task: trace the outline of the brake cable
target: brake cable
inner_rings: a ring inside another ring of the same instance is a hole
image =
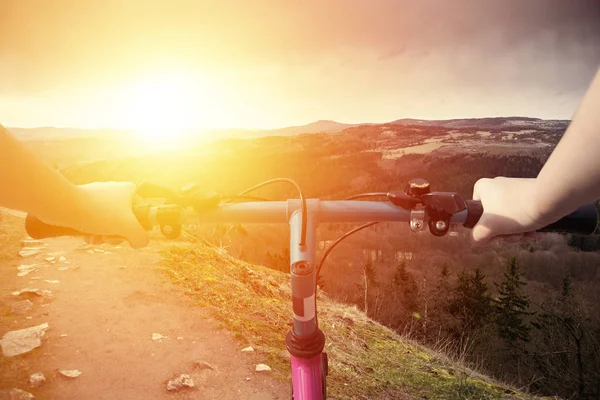
[[[371,226],[378,224],[380,222],[369,222],[351,230],[347,232],[336,240],[334,243],[330,245],[321,258],[321,259],[317,268],[316,274],[316,278],[318,282],[320,272],[325,260],[331,252],[338,244],[351,235]],[[316,287],[315,290],[316,292]]]

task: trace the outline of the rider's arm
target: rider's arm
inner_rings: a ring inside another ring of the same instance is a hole
[[[533,231],[558,220],[582,205],[600,199],[600,70],[598,70],[572,121],[563,137],[535,179],[501,178],[479,180],[475,185],[473,198],[481,201],[485,211],[480,220],[473,230],[473,238],[477,241],[486,241],[497,236],[516,234]]]
[[[600,69],[596,75],[577,112],[565,134],[540,172],[536,181],[536,197],[538,212],[545,218],[556,220],[573,211],[582,204],[597,201],[600,197]]]
[[[61,226],[71,227],[90,234],[126,237],[133,247],[141,247],[148,243],[148,235],[139,224],[132,212],[132,203],[135,187],[132,183],[98,183],[89,185],[77,186],[68,181],[65,177],[47,165],[15,138],[4,128],[0,125],[0,206],[31,213],[46,223]]]

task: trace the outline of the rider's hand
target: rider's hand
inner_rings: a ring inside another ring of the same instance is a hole
[[[78,215],[72,228],[94,235],[85,239],[89,242],[94,243],[109,242],[119,238],[128,240],[133,249],[147,246],[150,237],[137,220],[132,210],[133,201],[136,188],[135,184],[128,182],[97,182],[78,186],[84,200],[83,215]]]
[[[472,230],[473,239],[477,242],[487,242],[494,238],[499,237],[518,240],[524,236],[531,237],[536,236],[534,231],[554,221],[547,221],[536,211],[535,192],[535,185],[536,179],[498,177],[493,179],[480,179],[474,186],[473,200],[481,200],[484,212],[479,221]]]

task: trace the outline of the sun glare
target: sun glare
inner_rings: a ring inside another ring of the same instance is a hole
[[[193,135],[200,129],[205,116],[209,94],[207,88],[203,86],[199,79],[189,75],[172,73],[158,75],[146,76],[128,87],[123,100],[126,104],[128,121],[127,126],[137,132],[139,137],[146,146],[157,149],[165,149],[184,146],[190,142]]]

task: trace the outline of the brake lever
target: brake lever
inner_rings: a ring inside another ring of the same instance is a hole
[[[171,190],[163,186],[154,183],[148,182],[143,182],[136,188],[136,194],[140,197],[145,199],[156,198],[160,198],[165,199],[166,203],[172,204],[183,205],[184,199],[182,196],[180,196]]]
[[[388,200],[393,204],[411,212],[411,216],[409,226],[414,232],[422,230],[426,218],[429,227],[430,233],[436,236],[444,236],[448,231],[450,227],[450,220],[453,215],[467,209],[467,205],[465,201],[458,193],[452,192],[431,192],[429,181],[417,178],[410,181],[405,191],[392,191],[387,193]]]
[[[181,195],[165,187],[149,182],[143,182],[137,188],[136,193],[139,204],[144,201],[140,199],[164,199],[164,204],[154,207],[150,207],[144,204],[137,207],[139,209],[146,208],[140,214],[146,213],[147,217],[138,218],[144,227],[151,226],[155,224],[159,225],[164,236],[171,239],[178,237],[181,234],[182,216],[187,208],[192,207],[196,213],[205,212],[217,208],[221,201],[221,196],[217,193],[202,193],[198,185],[192,184],[185,186],[181,189]]]
[[[221,197],[219,193],[213,192],[205,193],[207,192],[201,192],[199,186],[195,184],[191,184],[183,187],[181,191],[184,195],[183,199],[185,207],[192,207],[195,211],[199,213],[217,208],[221,201]]]
[[[165,204],[175,205],[184,208],[191,207],[197,212],[201,212],[213,209],[217,207],[221,201],[221,195],[215,192],[205,193],[201,192],[198,185],[192,184],[184,186],[181,190],[182,196],[167,188],[150,182],[143,182],[137,187],[136,194],[140,197],[145,199],[158,198],[165,199]]]

